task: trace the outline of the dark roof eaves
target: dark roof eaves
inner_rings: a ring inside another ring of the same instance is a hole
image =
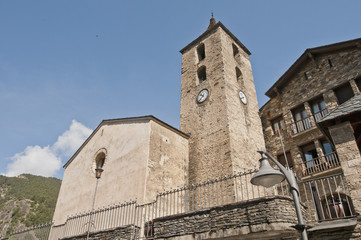
[[[114,124],[127,122],[142,121],[150,121],[152,120],[156,122],[170,130],[177,133],[181,136],[185,138],[189,139],[190,136],[188,134],[184,133],[181,131],[168,124],[157,118],[151,115],[148,115],[144,116],[134,117],[124,118],[112,119],[102,120],[102,121],[92,133],[84,142],[73,155],[64,165],[63,168],[66,168],[74,159],[95,134],[103,125],[110,124]]]
[[[251,52],[241,43],[239,39],[238,39],[219,21],[218,23],[209,29],[208,29],[202,34],[197,38],[187,45],[187,46],[180,50],[180,53],[184,54],[186,52],[192,47],[200,42],[207,36],[211,33],[215,31],[218,27],[221,27],[237,44],[249,55],[251,55]]]
[[[281,86],[287,82],[288,78],[292,76],[297,69],[308,59],[308,55],[309,53],[314,54],[320,54],[334,51],[338,50],[352,47],[356,47],[356,43],[361,43],[361,38],[356,38],[358,39],[354,39],[346,41],[330,44],[317,47],[313,48],[309,48],[305,50],[305,51],[288,69],[267,91],[265,95],[271,98],[272,98],[274,92],[274,88],[280,87]]]
[[[267,102],[263,104],[264,105],[260,107],[259,110],[260,112],[264,110],[262,109],[272,100],[270,99],[269,98]]]

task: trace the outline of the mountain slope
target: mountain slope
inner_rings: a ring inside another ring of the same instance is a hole
[[[8,177],[0,175],[0,235],[3,235],[12,231],[21,229],[32,226],[49,222],[52,220],[58,194],[60,188],[61,180],[54,178],[47,178],[28,174],[24,174],[17,177]]]

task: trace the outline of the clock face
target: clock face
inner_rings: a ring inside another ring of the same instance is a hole
[[[243,104],[247,104],[247,98],[245,94],[241,91],[239,91],[239,96]]]
[[[197,102],[200,103],[204,102],[207,98],[209,94],[208,90],[206,89],[204,89],[200,91],[197,97]]]

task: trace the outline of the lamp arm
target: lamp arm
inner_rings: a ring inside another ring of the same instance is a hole
[[[300,195],[298,186],[296,178],[294,174],[291,170],[286,168],[277,160],[271,156],[268,152],[261,150],[257,151],[261,154],[266,156],[274,162],[279,168],[286,178],[286,179],[289,184],[294,203],[295,208],[298,221],[298,225],[296,225],[297,229],[300,231],[302,240],[308,240],[307,232],[305,223],[303,219],[300,201]]]
[[[286,168],[277,160],[273,157],[267,152],[262,150],[258,150],[259,153],[262,154],[266,155],[268,159],[272,160],[278,167],[283,174],[285,175],[286,179],[289,184],[290,188],[296,190],[296,191],[299,196],[299,190],[298,186],[297,181],[293,172],[290,170]]]

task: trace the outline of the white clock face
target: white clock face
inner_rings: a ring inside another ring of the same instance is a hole
[[[200,91],[197,97],[197,102],[200,103],[204,102],[207,98],[209,94],[208,90],[206,89],[204,89]]]
[[[241,91],[239,91],[239,96],[243,104],[247,104],[247,98],[245,94]]]

